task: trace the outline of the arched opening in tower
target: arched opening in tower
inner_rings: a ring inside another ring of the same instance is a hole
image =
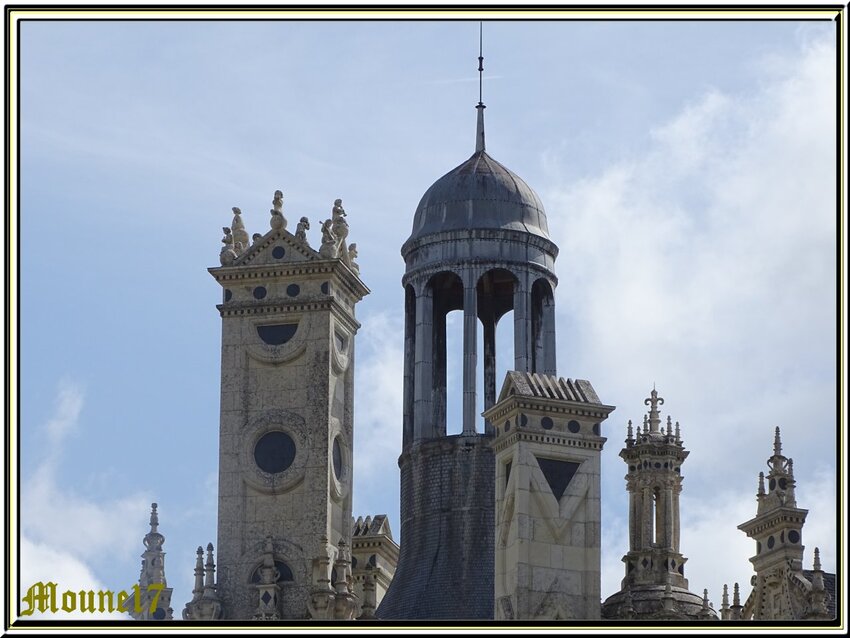
[[[505,269],[498,268],[489,270],[479,278],[477,286],[477,298],[478,316],[481,326],[483,355],[477,371],[477,378],[483,378],[483,410],[489,409],[495,403],[497,390],[497,380],[503,377],[511,363],[509,344],[514,341],[513,313],[515,292],[518,286],[516,275]],[[491,424],[485,422],[485,432],[491,434],[493,430]]]
[[[427,285],[433,301],[432,328],[432,431],[431,436],[445,436],[447,432],[448,403],[447,384],[448,359],[447,322],[449,313],[463,309],[463,284],[459,276],[452,272],[442,272],[432,276]],[[460,321],[452,319],[451,359],[453,378],[458,367],[462,370],[464,349],[461,316]],[[459,406],[460,400],[455,399],[454,391],[460,384],[456,383],[452,385],[453,395],[451,416],[453,433],[462,429],[462,415],[459,409],[455,412],[455,401]],[[458,348],[456,335],[458,328],[461,332]]]
[[[549,375],[556,375],[555,354],[555,335],[554,296],[550,282],[543,278],[539,278],[533,283],[531,291],[531,371]]]

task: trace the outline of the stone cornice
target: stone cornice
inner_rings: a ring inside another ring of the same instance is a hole
[[[589,435],[573,436],[565,433],[517,427],[508,434],[497,437],[492,444],[493,449],[497,453],[519,442],[536,443],[571,448],[579,448],[593,450],[601,450],[607,440],[605,437]]]
[[[453,242],[467,242],[471,240],[485,240],[507,241],[535,246],[556,258],[559,252],[557,245],[549,239],[523,231],[510,229],[459,229],[430,234],[416,239],[409,239],[402,245],[401,252],[402,257],[406,260],[410,253],[432,244],[443,244]]]
[[[223,285],[234,281],[247,284],[264,282],[271,278],[288,278],[301,275],[335,275],[340,283],[344,284],[348,291],[359,300],[371,292],[354,272],[339,259],[330,260],[291,262],[276,264],[227,266],[213,267],[206,269],[216,280]]]
[[[784,523],[789,523],[802,525],[805,521],[808,511],[807,509],[794,508],[788,507],[781,507],[757,516],[750,520],[738,525],[738,529],[744,532],[751,537],[785,527]]]
[[[328,311],[353,333],[357,332],[361,325],[351,314],[347,307],[332,297],[320,300],[303,302],[278,300],[264,301],[234,302],[216,305],[222,318],[232,316],[259,315],[286,312]]]
[[[517,395],[512,395],[482,413],[485,419],[495,422],[506,416],[511,412],[525,410],[543,413],[589,417],[605,419],[616,407],[602,404],[566,401],[562,399],[558,399]]]

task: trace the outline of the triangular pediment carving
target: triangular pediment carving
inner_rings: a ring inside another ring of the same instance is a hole
[[[255,240],[247,250],[234,261],[233,266],[254,265],[270,265],[318,260],[322,259],[316,250],[310,247],[308,241],[300,239],[284,229],[272,229],[265,235]]]

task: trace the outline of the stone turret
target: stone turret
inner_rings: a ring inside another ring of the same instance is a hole
[[[173,620],[173,611],[171,605],[172,588],[168,588],[165,573],[165,552],[161,550],[166,538],[158,531],[159,521],[157,509],[157,503],[152,503],[149,523],[150,530],[143,539],[145,550],[142,555],[141,571],[137,587],[126,605],[127,611],[137,620]],[[141,600],[136,601],[138,595]],[[156,605],[152,604],[156,599]]]
[[[679,499],[682,488],[682,465],[689,453],[683,446],[678,421],[673,428],[671,417],[667,416],[666,427],[662,427],[659,406],[665,403],[654,387],[645,402],[650,409],[636,435],[629,420],[625,445],[620,454],[629,469],[625,477],[629,494],[629,551],[623,558],[626,570],[620,591],[609,597],[602,605],[602,617],[612,619],[623,619],[628,614],[638,619],[694,620],[717,618],[708,601],[707,594],[700,596],[689,591],[685,570],[687,559],[680,551],[680,522]]]
[[[773,454],[767,461],[769,474],[759,473],[756,516],[737,527],[756,542],[756,554],[750,560],[756,572],[752,579],[753,588],[742,610],[742,618],[757,620],[821,620],[834,618],[834,607],[829,608],[834,594],[826,589],[825,576],[834,584],[834,575],[824,573],[821,569],[819,552],[815,549],[814,570],[808,571],[803,569],[804,546],[802,542],[802,530],[809,510],[797,507],[795,491],[796,485],[793,460],[783,455],[780,430],[777,426],[774,433]]]

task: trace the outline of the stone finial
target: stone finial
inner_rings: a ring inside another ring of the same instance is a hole
[[[674,437],[676,442],[680,442],[681,441],[680,430],[680,425],[678,421],[676,421],[675,424],[675,432]]]
[[[729,602],[728,585],[724,583],[723,587],[721,607],[721,620],[729,620],[731,614],[730,613]]]
[[[673,436],[672,435],[672,421],[671,416],[667,415],[667,420],[666,435],[669,437]]]
[[[659,428],[660,420],[658,409],[658,406],[664,404],[664,399],[659,396],[654,386],[649,397],[645,399],[645,404],[650,406],[649,416],[650,432],[658,432]]]
[[[277,190],[274,192],[273,203],[273,207],[272,209],[275,213],[282,214],[283,210],[283,194],[281,190]]]
[[[819,548],[817,546],[814,550],[814,554],[813,571],[821,571],[822,569],[820,558]]]
[[[202,546],[198,546],[197,551],[196,563],[194,573],[195,580],[194,581],[194,587],[192,591],[193,595],[193,601],[200,599],[203,593],[204,587],[204,551]]]
[[[649,419],[648,415],[644,415],[643,422],[643,434],[647,434],[649,430],[648,417]]]
[[[214,548],[211,542],[207,546],[207,557],[205,565],[205,582],[204,584],[205,596],[209,590],[214,590],[215,586],[215,564],[213,554]]]
[[[733,603],[734,606],[741,606],[739,585],[736,581],[734,584]]]
[[[774,456],[782,456],[782,448],[780,432],[780,428],[778,426],[775,428],[774,449]]]
[[[627,441],[632,440],[633,440],[633,429],[632,420],[630,419],[628,420],[627,429]]]
[[[234,248],[239,256],[249,244],[249,236],[245,228],[244,222],[241,217],[241,210],[237,207],[233,207],[232,209],[234,216],[231,226]]]
[[[150,529],[151,533],[157,533],[158,529],[158,524],[157,503],[151,503],[150,525]]]
[[[766,493],[765,490],[765,479],[764,472],[759,472],[758,494],[757,492],[758,497],[764,497]]]
[[[302,216],[296,226],[295,238],[303,242],[307,243],[306,231],[310,229],[310,224],[308,219],[306,216]]]
[[[730,612],[730,620],[741,620],[743,615],[743,607],[741,604],[739,586],[737,582],[734,583],[733,603]]]

